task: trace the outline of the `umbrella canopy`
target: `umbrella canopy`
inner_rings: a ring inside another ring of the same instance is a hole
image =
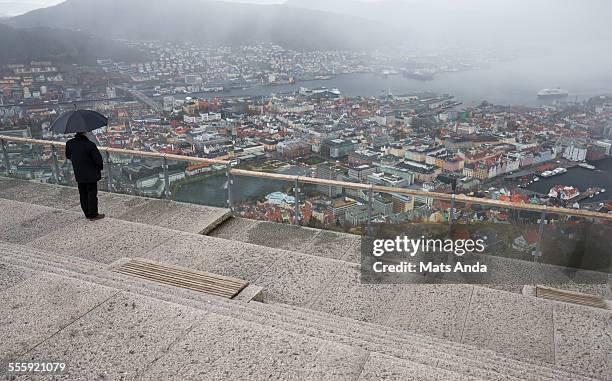
[[[73,110],[64,113],[51,124],[50,131],[61,134],[65,134],[81,132],[89,132],[107,125],[108,123],[108,118],[97,112],[89,110]]]

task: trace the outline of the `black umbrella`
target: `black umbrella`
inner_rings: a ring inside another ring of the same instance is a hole
[[[73,110],[64,113],[51,124],[50,131],[61,134],[65,134],[81,132],[89,132],[108,125],[108,118],[97,112],[89,110]]]

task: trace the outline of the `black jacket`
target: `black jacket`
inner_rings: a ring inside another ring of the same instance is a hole
[[[66,158],[71,160],[75,175],[76,181],[79,183],[93,183],[99,181],[101,178],[101,172],[103,168],[103,159],[96,145],[84,136],[78,135],[74,138],[69,140],[66,144]]]

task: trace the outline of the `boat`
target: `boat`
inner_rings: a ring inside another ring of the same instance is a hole
[[[540,174],[540,176],[545,178],[562,174],[567,172],[567,169],[562,167],[558,167],[551,171],[545,171]]]
[[[559,88],[555,88],[553,89],[541,89],[537,94],[538,99],[558,99],[567,97],[569,94],[567,90]]]
[[[430,81],[434,79],[434,77],[432,73],[420,71],[421,70],[416,70],[414,71],[405,71],[402,73],[404,77],[412,79],[414,79],[422,81]]]

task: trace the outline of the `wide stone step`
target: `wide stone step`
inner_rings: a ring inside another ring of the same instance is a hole
[[[36,213],[25,222],[21,221],[15,224],[9,219],[0,222],[0,240],[27,245],[47,251],[71,255],[108,264],[124,257],[138,257],[242,279],[266,287],[269,299],[307,305],[325,284],[333,280],[336,273],[354,265],[339,260],[259,246],[154,226],[110,218],[94,222],[86,221],[76,212],[65,211],[13,201],[0,200],[0,207],[9,208],[14,211],[35,209]]]
[[[281,321],[294,323],[300,321],[297,326],[317,326],[331,336],[350,335],[350,339],[358,339],[370,342],[378,342],[400,348],[411,346],[420,351],[433,350],[432,356],[439,359],[438,366],[450,369],[456,369],[458,365],[464,367],[464,371],[481,377],[492,378],[494,373],[500,372],[495,375],[496,379],[553,379],[582,380],[592,379],[593,375],[580,372],[578,373],[568,372],[546,363],[521,361],[505,357],[493,351],[482,349],[476,349],[471,346],[451,341],[442,340],[431,336],[423,336],[416,333],[384,326],[354,320],[290,305],[284,305],[285,310],[279,309],[272,310]],[[267,309],[270,307],[257,307]],[[481,373],[482,371],[491,373]],[[399,357],[402,355],[394,354]]]
[[[218,226],[208,234],[211,236],[279,249],[354,263],[359,263],[360,236],[350,234],[270,222],[252,220],[233,217]]]
[[[114,218],[126,221],[135,222],[186,232],[204,234],[208,233],[231,216],[231,212],[229,209],[193,204],[105,192],[98,192],[100,212]],[[0,177],[0,198],[67,211],[82,213],[80,208],[78,190],[73,187],[38,183],[21,180]]]
[[[305,328],[299,324],[290,324],[279,322],[271,322],[272,315],[264,311],[256,311],[252,308],[256,303],[242,304],[238,303],[226,304],[220,299],[216,299],[212,296],[202,294],[200,295],[189,294],[173,288],[168,289],[146,282],[132,282],[128,279],[121,279],[113,278],[111,274],[98,273],[97,275],[88,275],[70,271],[63,268],[54,267],[52,262],[47,259],[39,259],[35,261],[29,261],[29,254],[23,255],[13,255],[2,259],[16,266],[22,265],[41,271],[51,272],[58,275],[69,277],[118,289],[123,289],[150,297],[212,312],[266,326],[271,326],[288,331],[327,340],[330,336],[312,327]],[[416,361],[425,367],[437,365],[437,359],[413,350],[409,352],[410,356],[406,355],[405,350],[399,350],[365,342],[350,340],[344,337],[339,337],[344,340],[338,342],[366,350],[377,350],[390,356],[401,355],[398,359],[402,358],[407,361]],[[86,266],[79,270],[86,270],[90,267]],[[497,378],[501,379],[513,379],[511,378]],[[431,374],[439,374],[439,371]],[[469,373],[479,373],[471,371]]]
[[[269,326],[267,316],[253,315],[249,305],[232,302],[223,304],[222,299],[211,298],[207,296],[198,301],[194,299],[184,299],[176,294],[176,289],[170,288],[166,289],[160,288],[140,287],[129,285],[128,291],[138,293],[149,297],[195,308],[245,321],[263,326]],[[54,258],[38,259],[34,261],[25,262],[35,253],[32,249],[28,254],[19,255],[14,252],[2,259],[16,265],[22,264],[34,268],[40,271],[54,270],[55,274],[92,283],[119,290],[127,288],[120,280],[114,281],[107,278],[87,275],[63,269],[53,269],[53,262],[49,260]],[[458,380],[462,379],[477,380],[472,377],[467,378],[452,371],[437,369],[424,363],[416,363],[407,359],[394,358],[392,362],[394,367],[406,368],[415,371],[415,379],[431,380],[436,379],[443,379]],[[308,335],[321,340],[327,340],[323,335]],[[70,261],[66,261],[56,256],[51,256],[63,263],[75,263]],[[91,271],[91,266],[85,265],[78,270]],[[292,334],[304,334],[294,330],[290,330]],[[287,324],[277,329],[289,328]],[[436,361],[430,360],[428,362],[432,364]],[[21,261],[18,257],[24,257]],[[37,253],[40,255],[45,253]]]
[[[374,379],[381,371],[393,375],[412,374],[411,380],[459,380],[467,378],[453,372],[386,356],[381,356],[325,340],[250,322],[202,309],[194,309],[66,277],[40,273],[20,285],[0,293],[0,299],[6,308],[0,311],[1,330],[3,339],[0,343],[1,357],[27,361],[41,361],[55,358],[61,352],[61,359],[68,363],[68,374],[61,379],[135,379],[140,380],[163,379],[200,380],[205,373],[207,379],[279,379]],[[379,362],[385,366],[379,370],[371,361]]]
[[[393,346],[397,348],[413,347],[417,351],[425,352],[430,351],[430,356],[439,359],[437,366],[452,369],[462,366],[465,372],[481,377],[500,379],[591,379],[592,375],[583,375],[571,373],[544,363],[524,362],[508,358],[491,351],[479,349],[466,345],[424,336],[413,333],[360,322],[355,326],[355,321],[339,318],[334,315],[322,316],[315,314],[310,311],[305,313],[297,312],[290,306],[286,306],[287,310],[283,311],[277,309],[273,310],[279,320],[293,324],[297,321],[302,321],[296,325],[300,327],[315,326],[324,331],[329,335],[335,337],[346,335],[352,340],[358,339],[370,343],[379,343],[386,346]],[[403,355],[395,353],[398,358]]]
[[[469,374],[487,379],[582,379],[576,375],[572,376],[564,372],[544,368],[499,357],[489,351],[476,350],[472,347],[459,345],[443,346],[441,341],[407,333],[399,332],[380,337],[373,334],[375,325],[340,318],[336,316],[327,316],[309,311],[289,306],[262,305],[258,303],[250,303],[246,306],[235,303],[228,305],[207,297],[203,297],[196,301],[193,293],[185,293],[177,298],[177,290],[173,288],[169,294],[161,295],[168,292],[168,288],[160,287],[153,287],[149,284],[135,286],[138,282],[124,283],[126,279],[118,279],[108,272],[91,263],[80,266],[75,261],[52,254],[46,258],[32,258],[44,255],[44,253],[35,254],[31,253],[14,254],[5,259],[13,258],[12,264],[34,265],[32,259],[36,259],[37,263],[44,263],[50,268],[56,267],[55,271],[68,276],[66,267],[73,265],[77,271],[98,272],[95,276],[83,276],[84,274],[74,274],[79,278],[113,287],[125,288],[164,300],[176,302],[194,307],[210,309],[214,305],[215,311],[262,324],[268,324],[284,329],[307,334],[318,337],[332,337],[339,342],[392,355],[399,358],[406,358],[426,364],[454,370],[460,367],[463,374]],[[345,327],[344,331],[330,332],[329,328],[339,323]],[[57,267],[52,264],[54,259],[60,262]],[[403,340],[391,339],[402,336]],[[469,360],[475,356],[479,361]]]
[[[108,265],[68,255],[61,255],[24,246],[0,243],[0,259],[4,262],[16,266],[22,266],[36,271],[45,272],[66,276],[119,289],[129,290],[138,290],[142,292],[149,291],[157,298],[170,301],[174,298],[181,298],[185,300],[193,300],[207,302],[211,300],[224,300],[224,298],[176,287],[167,286],[159,283],[148,281],[111,271]]]

